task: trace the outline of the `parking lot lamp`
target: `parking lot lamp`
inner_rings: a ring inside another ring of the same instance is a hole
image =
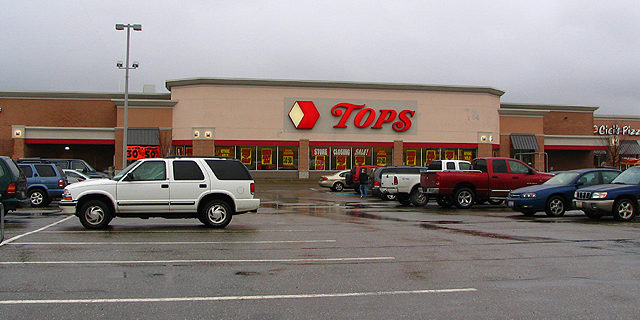
[[[126,56],[125,66],[120,62],[117,63],[117,67],[120,69],[125,69],[124,109],[123,128],[123,151],[122,149],[123,164],[122,169],[126,168],[127,164],[128,130],[128,89],[129,69],[135,69],[140,65],[135,61],[132,66],[129,63],[130,32],[131,28],[135,31],[141,31],[142,29],[141,24],[116,24],[115,26],[116,30],[122,30],[126,29],[127,33]]]

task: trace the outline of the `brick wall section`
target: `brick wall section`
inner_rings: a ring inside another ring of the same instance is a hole
[[[309,169],[309,154],[310,150],[309,145],[309,140],[307,139],[303,139],[299,141],[299,147],[298,166],[298,170],[301,171],[308,171]]]
[[[592,135],[594,122],[593,115],[592,113],[577,112],[550,112],[544,115],[544,133],[548,135]]]
[[[404,164],[404,162],[403,141],[399,140],[395,140],[394,142],[393,153],[393,165],[395,166],[399,166]]]
[[[196,156],[213,156],[214,154],[214,140],[194,140],[192,141],[193,145],[193,155]]]
[[[2,109],[0,119],[0,154],[12,155],[14,143],[12,142],[11,125],[39,126],[58,127],[110,127],[112,128],[116,126],[116,114],[114,111],[115,106],[110,100],[106,101],[86,100],[53,100],[31,99],[0,99]]]

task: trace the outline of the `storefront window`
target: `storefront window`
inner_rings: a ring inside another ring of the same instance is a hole
[[[237,150],[236,159],[238,159],[250,170],[256,170],[257,161],[256,160],[256,146],[236,146]]]
[[[441,159],[440,154],[440,149],[422,149],[424,150],[423,155],[423,166],[428,166],[431,161],[435,160],[439,160]]]
[[[179,156],[191,156],[193,155],[192,146],[186,145],[176,145],[178,146],[174,146],[174,155]]]
[[[282,146],[278,148],[278,170],[298,170],[298,146]]]
[[[421,162],[421,158],[420,149],[418,148],[411,148],[409,149],[405,149],[404,152],[404,156],[403,161],[404,165],[411,166],[416,166],[420,164]]]
[[[384,166],[391,165],[393,162],[393,155],[392,148],[375,147],[374,149],[373,147],[373,152],[375,159],[374,158],[374,163],[379,166]]]
[[[276,164],[277,159],[276,154],[277,156],[277,147],[273,146],[258,146],[257,149],[257,155],[256,164],[257,170],[277,170],[277,162]]]
[[[235,157],[235,146],[216,146],[215,149],[215,156],[220,157],[236,158]]]
[[[330,166],[329,147],[312,147],[310,154],[310,170],[329,170]]]
[[[367,148],[355,147],[354,149],[353,147],[354,160],[353,164],[356,166],[361,165],[371,165],[373,164],[372,155],[372,148]]]
[[[476,156],[476,150],[472,149],[459,149],[459,159],[471,162]]]
[[[331,170],[345,170],[350,168],[351,158],[351,148],[347,147],[341,148],[343,147],[333,147],[331,154]]]

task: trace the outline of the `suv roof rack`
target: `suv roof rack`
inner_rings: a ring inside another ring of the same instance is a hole
[[[48,160],[49,159],[35,158],[22,158],[15,161],[18,163],[52,163],[52,161]]]

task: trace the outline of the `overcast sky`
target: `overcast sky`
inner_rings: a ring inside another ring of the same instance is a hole
[[[157,92],[167,92],[164,81],[197,77],[278,79],[402,83],[493,87],[505,91],[501,102],[593,106],[601,107],[596,113],[640,115],[640,0],[516,1],[445,0],[441,1],[348,1],[295,0],[291,1],[142,1],[58,1],[2,0],[0,19],[0,91],[71,91],[118,92],[124,90],[124,71],[116,68],[116,61],[125,60],[126,31],[115,31],[115,23],[141,23],[144,30],[131,33],[130,61],[140,61],[140,69],[130,71],[130,92],[141,92],[145,84],[154,84]]]

